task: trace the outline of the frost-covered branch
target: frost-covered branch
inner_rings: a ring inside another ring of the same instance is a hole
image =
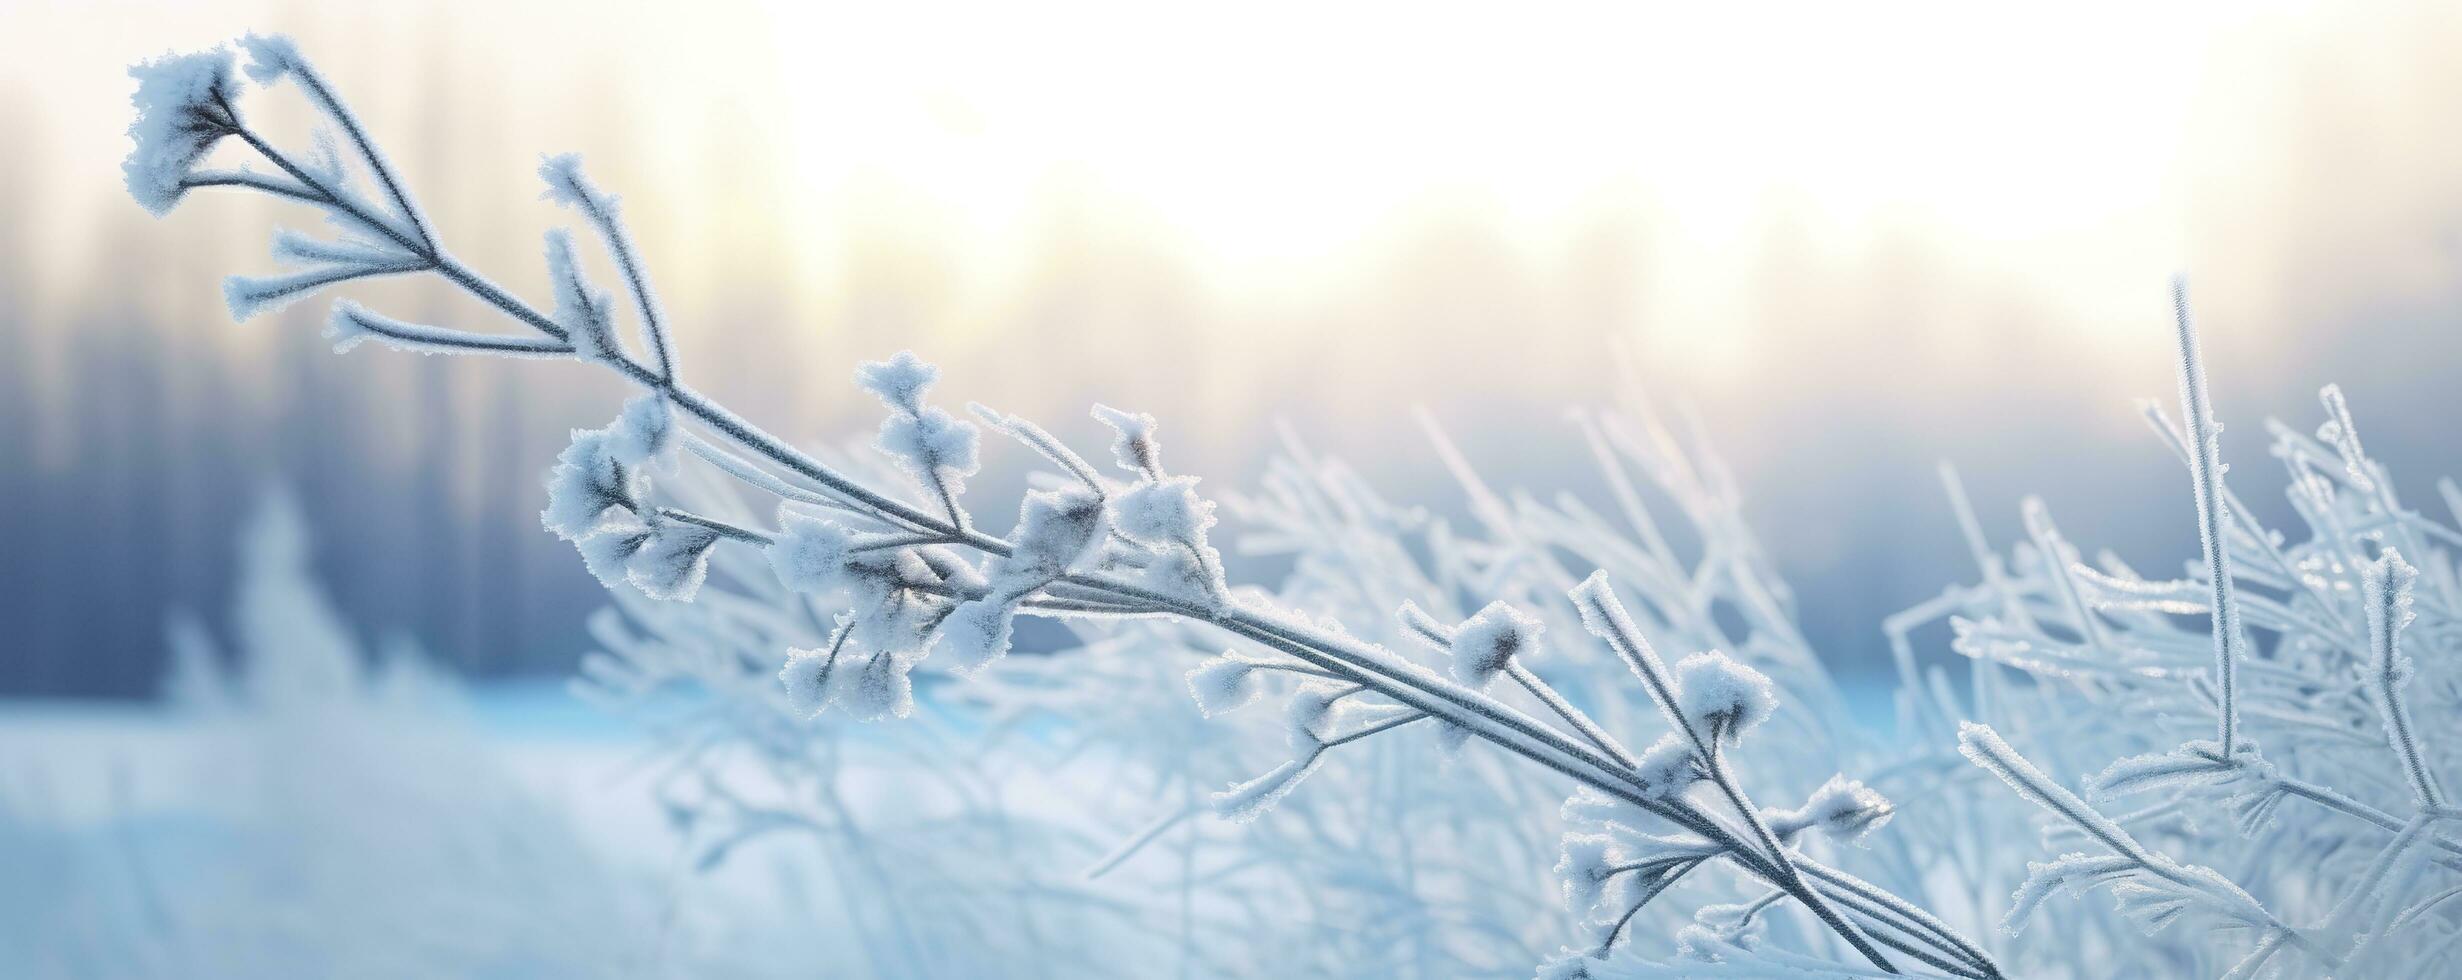
[[[2300,942],[2300,938],[2247,893],[2207,868],[2181,865],[2139,843],[2132,835],[2020,756],[1988,726],[1969,723],[1960,732],[1961,750],[1977,765],[1999,777],[2023,797],[2068,822],[2112,854],[2106,858],[2073,853],[2048,864],[2035,865],[2004,925],[2018,931],[2043,898],[2058,889],[2110,885],[2122,911],[2151,932],[2161,928],[2194,905],[2203,905],[2244,924]]]
[[[355,194],[338,159],[310,163],[274,147],[243,121],[228,52],[175,57],[141,67],[130,190],[158,213],[195,187],[255,190],[321,208],[345,230],[338,241],[278,244],[277,256],[311,263],[310,270],[273,280],[235,280],[229,291],[242,314],[366,276],[432,272],[539,336],[502,336],[405,323],[341,302],[328,331],[343,349],[365,336],[414,351],[574,358],[600,364],[644,389],[607,428],[578,431],[549,476],[545,527],[575,544],[588,568],[613,590],[686,603],[699,596],[721,546],[756,548],[787,592],[845,604],[820,646],[790,650],[780,678],[789,702],[812,714],[834,707],[859,719],[907,715],[914,706],[913,671],[929,657],[961,675],[986,668],[1008,652],[1014,616],[1172,617],[1259,647],[1323,678],[1291,699],[1289,762],[1213,798],[1218,811],[1251,817],[1289,793],[1331,753],[1430,718],[1449,739],[1473,738],[1545,767],[1686,835],[1693,865],[1717,859],[1790,895],[1877,970],[1895,970],[1873,939],[1962,976],[1998,976],[1983,952],[1893,899],[1788,847],[1746,795],[1722,754],[1776,708],[1768,679],[1719,653],[1695,655],[1666,672],[1628,618],[1611,642],[1654,666],[1642,679],[1684,737],[1633,755],[1526,671],[1512,670],[1523,632],[1512,606],[1453,630],[1458,675],[1445,678],[1380,645],[1232,592],[1210,537],[1214,504],[1161,465],[1153,418],[1097,407],[1095,417],[1116,429],[1115,462],[1133,478],[1114,486],[1038,428],[1006,416],[985,416],[1085,486],[1028,493],[1009,537],[979,531],[961,500],[979,464],[977,428],[924,400],[938,372],[909,353],[863,366],[857,378],[890,409],[876,446],[901,466],[928,503],[902,500],[908,490],[864,481],[770,435],[690,387],[679,374],[670,334],[609,198],[584,181],[573,157],[552,158],[542,169],[552,198],[576,208],[608,246],[632,296],[650,360],[630,356],[613,328],[613,303],[585,280],[562,233],[546,240],[555,302],[550,312],[531,306],[453,258],[354,118],[286,40],[250,38],[250,75],[265,83],[292,78],[347,139],[384,194],[384,206]],[[696,512],[668,501],[659,472],[677,464],[678,446],[779,502],[769,525]],[[1800,650],[1780,594],[1761,587],[1758,555],[1739,548],[1703,568],[1733,585],[1760,627]],[[221,139],[235,137],[285,178],[234,177],[195,168]],[[1681,475],[1693,504],[1731,492],[1724,470],[1708,457]],[[1547,723],[1481,690],[1506,674],[1569,727]],[[1682,792],[1702,781],[1717,786],[1745,835]],[[1855,821],[1830,800],[1808,824]],[[1596,576],[1573,599],[1595,603],[1605,580]],[[1733,513],[1694,509],[1697,521],[1732,522]],[[1491,499],[1487,516],[1503,525],[1515,516]],[[1849,913],[1878,928],[1870,939]],[[1662,439],[1656,457],[1677,461]]]

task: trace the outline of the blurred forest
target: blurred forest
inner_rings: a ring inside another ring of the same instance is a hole
[[[2462,326],[2462,62],[2462,13],[2432,5],[2394,5],[2320,24],[2301,8],[2154,17],[2112,41],[2107,19],[1992,25],[1884,91],[1824,95],[1814,83],[1840,53],[1782,38],[1760,64],[1681,63],[1693,86],[1642,73],[1673,31],[1570,32],[1542,16],[1501,28],[1463,17],[1402,25],[1407,67],[1372,86],[1347,75],[1339,41],[1395,26],[1363,18],[1285,40],[1272,10],[1225,29],[1288,61],[1288,84],[1126,80],[1175,57],[1176,34],[1124,51],[1120,10],[1016,25],[759,5],[593,19],[576,43],[547,45],[559,8],[519,8],[482,22],[463,3],[347,11],[293,4],[203,12],[158,3],[32,4],[0,11],[13,51],[0,83],[0,391],[0,615],[12,624],[0,694],[105,696],[145,694],[161,671],[165,610],[225,606],[233,523],[269,480],[291,484],[322,534],[319,569],[351,622],[415,634],[476,675],[559,673],[587,646],[580,623],[604,598],[563,544],[538,530],[539,481],[570,427],[603,423],[618,393],[583,370],[324,351],[319,303],[234,326],[219,304],[219,275],[255,268],[282,209],[200,194],[167,221],[150,222],[117,187],[129,61],[253,28],[294,33],[359,105],[458,253],[519,291],[539,292],[537,155],[576,149],[625,201],[689,362],[723,399],[787,437],[835,446],[866,437],[876,415],[846,380],[854,362],[912,346],[947,368],[946,390],[1090,439],[1094,400],[1156,413],[1184,467],[1225,490],[1247,485],[1284,419],[1320,450],[1350,458],[1394,498],[1458,514],[1461,499],[1410,419],[1424,405],[1499,485],[1596,493],[1564,409],[1611,398],[1622,358],[1657,398],[1690,405],[1739,473],[1753,522],[1802,597],[1806,632],[1849,674],[1886,662],[1877,620],[1958,577],[1967,559],[1933,481],[1935,459],[1959,462],[1994,534],[2013,536],[2019,494],[2040,491],[2077,539],[2128,542],[2122,557],[2152,571],[2192,557],[2182,473],[2136,420],[2132,397],[2172,397],[2165,281],[2185,269],[2199,295],[2227,453],[2255,463],[2262,417],[2313,418],[2315,387],[2338,380],[2407,499],[2432,507],[2434,476],[2457,470],[2450,430]],[[385,284],[354,293],[394,316],[460,324],[475,313],[423,288]],[[1737,184],[1702,188],[1703,161],[1746,151],[1778,161]],[[1844,200],[1786,166],[1836,169],[1889,193]],[[1989,70],[2000,57],[2015,76],[2142,78],[2140,90],[2084,80],[2019,91]],[[1084,96],[1068,116],[1000,94],[1014,79],[1031,96]],[[1209,187],[1156,182],[1228,153]],[[932,50],[948,47],[896,72],[863,49]],[[1204,54],[1187,74],[1231,71],[1251,55]],[[1984,221],[1968,203],[2041,200]],[[2282,507],[2271,483],[2238,488],[2256,507]],[[1762,70],[1803,83],[1735,89]],[[993,41],[1013,27],[1031,59]]]

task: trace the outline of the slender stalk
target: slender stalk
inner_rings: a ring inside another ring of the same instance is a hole
[[[2363,567],[2362,575],[2372,657],[2371,682],[2377,693],[2387,739],[2403,765],[2419,807],[2431,811],[2443,805],[2443,792],[2432,769],[2425,762],[2413,729],[2413,720],[2402,691],[2409,669],[2400,649],[2401,633],[2410,615],[2411,585],[2417,574],[2397,550],[2388,549],[2380,560]]]
[[[1604,956],[1614,945],[1632,919],[1655,898],[1703,863],[1705,859],[1694,859],[1685,862],[1683,866],[1654,882],[1607,928],[1595,955]],[[1774,894],[1783,897],[1786,893],[1782,890]]]
[[[1534,673],[1518,662],[1508,662],[1506,669],[1507,675],[1518,685],[1545,705],[1601,750],[1608,753],[1625,766],[1632,767],[1638,764],[1636,757],[1595,722]]]
[[[1347,733],[1325,741],[1323,746],[1329,749],[1410,724],[1426,720],[1432,716],[1422,713],[1411,713],[1369,725],[1355,731]]]
[[[722,521],[670,507],[661,507],[656,510],[660,516],[710,529],[729,539],[757,546],[766,546],[774,541],[771,536]]]
[[[882,550],[955,543],[952,539],[936,535],[902,535],[864,543],[851,547],[850,552],[859,553]]]
[[[2327,787],[2291,777],[2278,777],[2275,784],[2291,795],[2306,799],[2326,808],[2361,820],[2388,832],[2398,832],[2404,825],[2403,821],[2386,812]],[[2453,856],[2445,860],[2446,865],[2462,870],[2462,861],[2454,860],[2462,857],[2462,843],[2442,836],[2432,836],[2431,841],[2435,846]]]
[[[2210,403],[2199,340],[2190,311],[2185,279],[2174,280],[2174,301],[2180,359],[2180,379],[2200,537],[2212,591],[2211,615],[2218,703],[2218,743],[2226,758],[2236,751],[2237,719],[2236,658],[2239,627],[2220,489],[2218,430]]]
[[[354,328],[383,339],[392,346],[426,353],[475,354],[520,357],[564,357],[573,353],[573,347],[559,340],[503,337],[409,323],[369,312],[354,305],[346,305],[336,309],[336,318],[350,323]]]
[[[180,182],[184,188],[237,187],[256,190],[276,196],[311,203],[328,203],[311,189],[294,184],[286,183],[265,175],[234,171],[198,172]]]

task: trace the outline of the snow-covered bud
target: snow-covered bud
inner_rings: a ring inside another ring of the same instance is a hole
[[[1646,794],[1655,799],[1671,798],[1705,776],[1700,755],[1690,742],[1674,732],[1669,732],[1643,751],[1639,757],[1636,772]]]
[[[1535,974],[1535,980],[1592,980],[1591,966],[1595,962],[1589,952],[1564,949],[1556,956],[1541,964]]]
[[[998,562],[993,577],[1003,589],[1023,594],[1067,573],[1098,538],[1104,514],[1102,498],[1088,489],[1071,487],[1057,490],[1029,492],[1023,499],[1012,554]]]
[[[1709,964],[1729,962],[1740,958],[1737,954],[1747,949],[1715,929],[1696,923],[1685,925],[1677,930],[1674,939],[1676,953],[1681,961]],[[1743,961],[1759,966],[1765,962],[1755,958]]]
[[[616,212],[618,202],[616,198],[605,193],[589,181],[583,173],[581,157],[577,152],[545,156],[537,173],[546,186],[540,197],[556,205],[580,210],[595,218],[611,218]]]
[[[988,599],[976,599],[959,603],[942,621],[937,629],[933,651],[942,656],[952,672],[961,676],[971,675],[1005,655],[1011,644],[1014,613],[1012,606]]]
[[[1304,754],[1311,753],[1320,748],[1331,726],[1336,705],[1354,691],[1350,688],[1330,682],[1316,682],[1303,686],[1293,697],[1286,709],[1285,721],[1288,738],[1294,751]]]
[[[1175,477],[1159,481],[1147,480],[1139,482],[1117,495],[1113,507],[1114,524],[1120,532],[1131,539],[1150,546],[1161,546],[1199,542],[1215,521],[1213,503],[1198,496],[1195,490],[1197,479],[1193,477]]]
[[[708,553],[718,539],[717,532],[704,526],[654,515],[644,518],[629,514],[604,522],[594,533],[574,541],[589,572],[608,588],[627,583],[652,599],[690,602],[706,578]]]
[[[648,519],[649,537],[626,561],[626,579],[650,598],[674,601],[691,601],[707,576],[709,552],[719,538],[718,532],[703,525],[655,515]]]
[[[251,33],[239,40],[240,47],[248,53],[249,61],[244,70],[248,76],[263,85],[271,85],[306,65],[290,37],[279,35],[262,35]]]
[[[323,270],[270,276],[231,275],[223,280],[222,286],[225,304],[235,322],[245,322],[262,313],[280,310],[329,281],[330,273]]]
[[[1211,604],[1225,593],[1225,586],[1217,564],[1207,561],[1214,550],[1207,546],[1203,550],[1175,548],[1144,556],[1136,568],[1135,581],[1143,588],[1194,603]]]
[[[612,590],[626,584],[629,561],[648,543],[652,532],[648,525],[628,511],[599,525],[592,534],[573,540],[588,571],[605,587]]]
[[[1714,650],[1688,657],[1676,664],[1674,675],[1678,707],[1689,723],[1707,732],[1710,739],[1732,743],[1773,714],[1778,703],[1769,677]]]
[[[1253,702],[1262,690],[1255,676],[1261,665],[1231,652],[1204,660],[1186,674],[1186,683],[1203,716],[1213,718]]]
[[[2396,549],[2388,547],[2379,559],[2361,564],[2363,602],[2371,649],[2369,683],[2389,746],[2401,758],[2418,802],[2424,807],[2443,806],[2444,791],[2432,767],[2424,760],[2411,710],[2401,695],[2415,673],[2412,661],[2401,649],[2402,631],[2413,619],[2413,587],[2419,573]]]
[[[927,407],[918,412],[893,414],[882,423],[877,442],[878,447],[919,477],[939,484],[953,494],[963,491],[965,478],[978,471],[979,431],[973,423],[959,420],[942,409]]]
[[[833,693],[830,676],[834,668],[836,657],[828,649],[789,649],[787,660],[779,675],[785,690],[791,710],[805,717],[816,716],[827,706]]]
[[[779,513],[780,530],[765,551],[769,564],[783,586],[792,592],[824,594],[847,585],[853,556],[854,536],[850,530],[834,522],[811,517],[782,508]]]
[[[2319,439],[2335,447],[2344,462],[2346,475],[2356,489],[2364,493],[2375,491],[2375,484],[2365,452],[2361,445],[2346,398],[2339,385],[2329,384],[2320,389],[2320,399],[2330,418],[2319,430]]]
[[[893,717],[902,719],[912,713],[913,707],[911,672],[914,663],[909,657],[893,652],[883,651],[860,664],[844,661],[832,671],[833,703],[843,706],[851,717],[861,721],[875,721]]]
[[[1620,858],[1614,838],[1605,834],[1577,834],[1564,835],[1560,860],[1554,869],[1562,883],[1567,910],[1579,915],[1596,906],[1603,896],[1614,866]]]
[[[925,574],[912,549],[869,553],[849,567],[850,644],[858,650],[896,652],[910,661],[921,659],[933,637],[931,633],[946,613],[937,603],[925,601],[910,591],[918,573]],[[876,565],[872,558],[888,556]]]
[[[333,351],[338,354],[352,350],[371,335],[361,315],[365,308],[347,300],[337,302],[321,332],[322,338],[328,341]]]
[[[1482,689],[1500,672],[1506,668],[1517,654],[1531,645],[1544,627],[1542,623],[1501,601],[1492,603],[1456,627],[1450,649],[1452,660],[1451,670],[1457,680],[1473,689]]]
[[[1817,828],[1833,839],[1848,843],[1857,842],[1894,816],[1894,808],[1888,800],[1859,781],[1849,780],[1842,775],[1834,775],[1811,794],[1800,808],[1764,811],[1773,832],[1783,839],[1791,839],[1806,828]]]
[[[1160,474],[1158,445],[1153,437],[1158,424],[1154,416],[1144,413],[1130,413],[1098,404],[1092,408],[1092,416],[1114,430],[1115,438],[1111,448],[1117,463],[1123,469],[1152,476]]]
[[[607,445],[610,455],[623,465],[638,466],[663,454],[674,443],[675,431],[672,410],[665,397],[655,394],[644,394],[629,400],[609,430]]]
[[[176,205],[184,192],[184,183],[197,163],[222,138],[235,132],[236,120],[229,115],[227,103],[238,95],[240,84],[232,75],[233,58],[228,49],[219,48],[186,55],[170,55],[132,67],[128,72],[139,83],[131,101],[138,113],[127,132],[134,145],[122,164],[127,190],[143,208],[159,217]]]
[[[2406,683],[2414,671],[2410,659],[2401,652],[2399,640],[2402,630],[2415,619],[2413,591],[2418,572],[2396,549],[2388,548],[2378,560],[2363,562],[2360,567],[2364,610],[2371,636],[2373,671],[2388,682],[2380,686],[2398,689]]]
[[[901,414],[914,415],[922,413],[922,395],[941,375],[936,367],[920,359],[910,349],[899,352],[887,361],[865,362],[858,367],[857,378],[859,386],[879,397],[886,405]]]
[[[1004,656],[1010,646],[1017,602],[1065,574],[1098,537],[1103,515],[1101,497],[1087,489],[1072,488],[1026,494],[1011,554],[991,561],[985,596],[960,603],[937,627],[935,650],[945,655],[956,673],[969,674]],[[972,576],[973,568],[954,562],[950,571]]]
[[[555,297],[555,305],[550,318],[566,331],[577,355],[586,360],[612,363],[622,358],[622,347],[615,335],[609,295],[592,287],[582,275],[573,254],[573,246],[569,233],[562,229],[551,229],[545,235],[545,250]]]
[[[637,490],[631,477],[609,451],[605,430],[574,430],[571,443],[559,455],[546,480],[548,504],[541,514],[544,528],[567,540],[579,540],[596,533],[611,511],[632,510]]]

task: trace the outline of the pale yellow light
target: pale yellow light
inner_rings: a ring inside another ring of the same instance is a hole
[[[1671,272],[1689,286],[1657,298],[1667,319],[1721,317],[1754,281],[1769,216],[1783,209],[1817,247],[1855,253],[1895,228],[2057,269],[2081,322],[2102,322],[2181,264],[2172,175],[2207,43],[2262,12],[2234,4],[2083,3],[2046,7],[1969,3],[1548,5],[1260,4],[1194,9],[1114,0],[1057,4],[771,4],[763,37],[782,76],[781,132],[821,213],[852,205],[831,195],[861,178],[896,189],[963,262],[1013,282],[1031,263],[1020,232],[1057,183],[1089,188],[1112,208],[1133,210],[1228,286],[1308,287],[1341,275],[1363,238],[1461,200],[1473,200],[1531,249],[1549,248],[1603,192],[1646,199]],[[1699,330],[1702,345],[1736,342],[1734,331]]]

